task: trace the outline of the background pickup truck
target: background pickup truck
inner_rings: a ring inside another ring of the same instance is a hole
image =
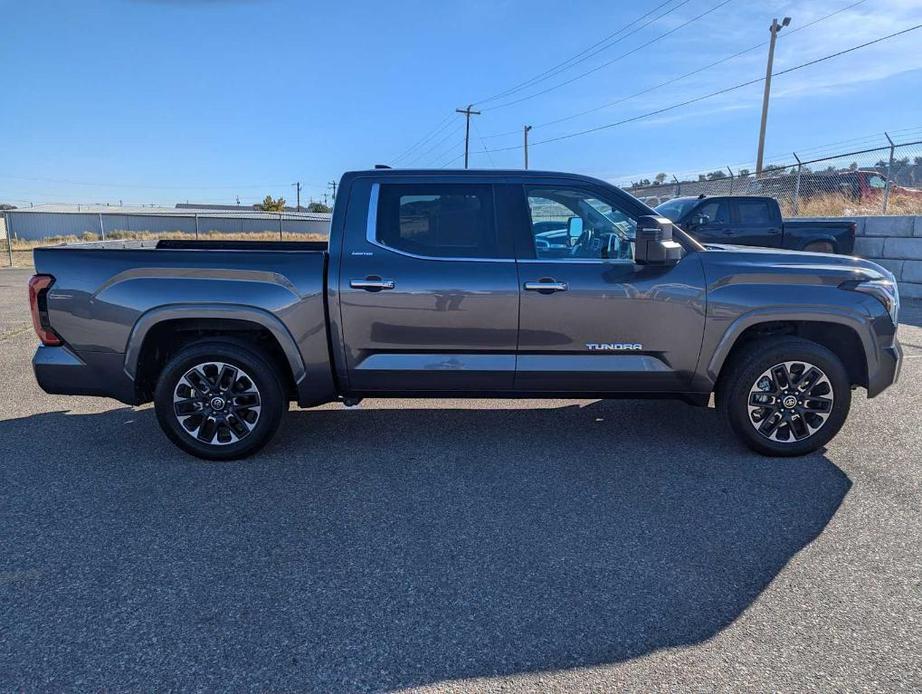
[[[770,455],[797,455],[816,449],[834,436],[846,418],[853,386],[877,395],[897,377],[901,354],[895,335],[899,299],[893,277],[884,268],[857,258],[744,248],[708,250],[634,198],[604,182],[577,175],[528,171],[451,172],[375,170],[345,174],[341,181],[328,244],[184,241],[98,243],[36,249],[30,296],[34,327],[42,343],[33,361],[37,381],[46,392],[110,396],[133,405],[153,401],[160,426],[180,448],[206,459],[230,459],[254,453],[271,438],[291,400],[304,407],[335,401],[354,406],[362,397],[671,397],[706,406],[713,392],[734,431],[752,448]]]
[[[676,223],[701,243],[747,245],[849,255],[853,250],[857,224],[850,221],[783,220],[778,202],[774,198],[758,196],[701,196],[675,198],[657,206],[656,211]]]

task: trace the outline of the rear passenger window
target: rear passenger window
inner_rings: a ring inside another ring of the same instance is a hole
[[[745,224],[770,224],[773,220],[771,210],[767,202],[759,200],[737,200],[739,219],[740,223]]]
[[[477,258],[492,258],[501,257],[494,221],[492,190],[489,185],[422,184],[382,184],[380,188],[376,235],[376,240],[384,246],[416,255],[434,257]]]

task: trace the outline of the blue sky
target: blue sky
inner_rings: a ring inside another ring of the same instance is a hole
[[[416,1],[317,3],[282,0],[156,0],[144,1],[84,0],[80,2],[0,2],[5,29],[0,46],[0,202],[101,202],[150,203],[255,201],[268,193],[294,201],[293,180],[304,181],[303,199],[318,198],[343,171],[392,161],[415,166],[461,165],[463,131],[455,107],[482,101],[483,114],[473,118],[472,167],[521,167],[520,132],[523,123],[533,123],[532,142],[629,118],[763,75],[767,48],[763,46],[688,78],[630,99],[622,99],[767,40],[771,17],[789,15],[794,19],[778,40],[776,71],[921,23],[919,0],[870,0],[797,32],[798,27],[853,4],[856,0],[732,0],[683,27],[686,22],[720,4],[721,0],[641,0],[635,2],[535,0]],[[775,79],[766,148],[769,160],[790,160],[790,153],[894,130],[922,140],[922,30]],[[576,171],[620,182],[638,176],[751,164],[755,154],[762,86],[758,83],[719,97],[584,136],[531,147],[531,167]],[[504,99],[483,102],[585,51],[659,6],[657,10],[575,66]],[[555,86],[591,69],[591,74],[514,105],[505,103]],[[620,100],[617,104],[556,124],[542,124]],[[401,158],[409,147],[435,130],[433,138]],[[639,47],[671,29],[675,32],[645,48]]]

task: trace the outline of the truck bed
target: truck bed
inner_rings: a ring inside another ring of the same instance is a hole
[[[299,403],[329,400],[332,388],[326,320],[326,243],[313,242],[185,241],[163,240],[155,244],[126,241],[112,241],[39,248],[34,251],[36,272],[55,277],[47,296],[47,314],[70,352],[80,355],[87,368],[76,368],[80,361],[60,366],[60,384],[88,394],[111,396],[134,405],[147,399],[138,369],[148,330],[163,320],[199,332],[220,321],[233,321],[242,328],[253,327],[271,332],[291,366]]]

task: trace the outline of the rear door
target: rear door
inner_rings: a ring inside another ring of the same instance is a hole
[[[614,189],[577,182],[552,180],[525,186],[520,200],[525,209],[525,233],[516,237],[522,295],[516,385],[518,391],[558,393],[688,392],[699,354],[705,319],[705,286],[702,265],[696,253],[689,254],[673,267],[636,266],[633,259],[636,218],[649,212]],[[570,228],[581,231],[579,237],[567,238],[566,231],[571,217],[580,220]]]
[[[464,182],[435,183],[416,178],[371,184],[365,233],[346,233],[339,279],[341,322],[351,391],[411,392],[432,391],[509,391],[513,384],[519,309],[519,294],[510,230],[502,230],[497,221],[491,184]]]
[[[770,247],[782,247],[782,222],[777,205],[773,200],[765,198],[748,198],[742,197],[731,199],[733,219],[732,230],[735,242],[747,245]],[[733,240],[727,240],[726,243],[735,243]]]

